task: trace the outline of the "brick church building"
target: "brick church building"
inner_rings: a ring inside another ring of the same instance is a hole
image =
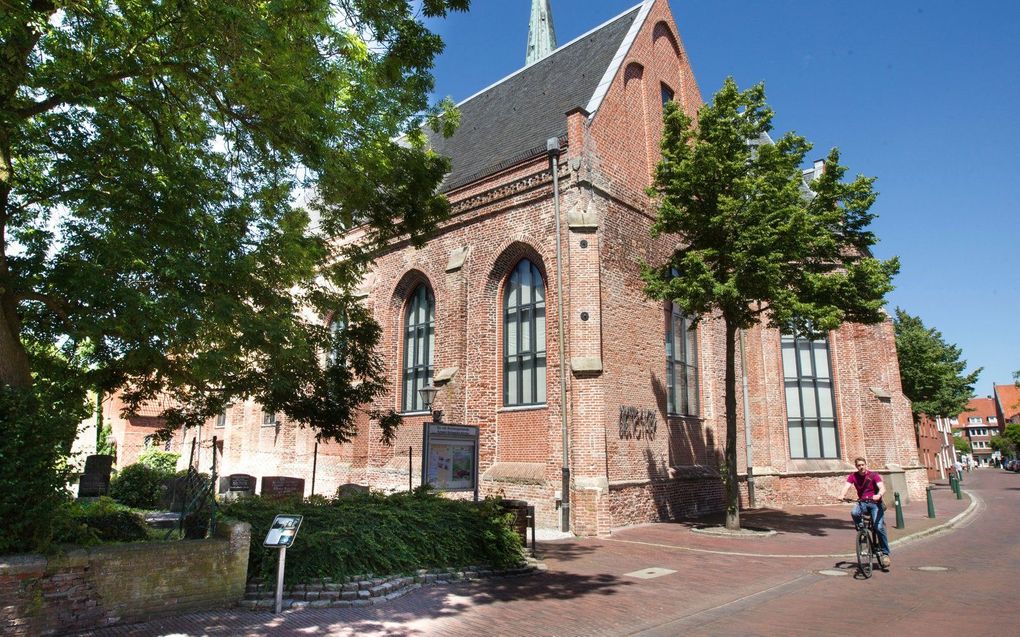
[[[188,438],[200,437],[206,470],[215,434],[219,472],[304,477],[308,494],[315,465],[315,493],[329,494],[346,482],[395,491],[419,483],[423,424],[432,418],[418,390],[429,384],[439,389],[431,409],[441,410],[445,421],[479,428],[480,495],[500,494],[534,503],[540,527],[566,528],[579,535],[605,534],[615,527],[701,514],[723,508],[720,467],[725,435],[723,383],[725,347],[721,322],[707,318],[694,330],[679,309],[644,297],[639,262],[662,262],[679,238],[649,238],[654,215],[645,192],[657,162],[663,102],[675,99],[693,117],[703,102],[667,0],[648,0],[558,48],[547,0],[534,0],[526,66],[459,104],[463,123],[451,138],[431,140],[435,149],[453,160],[442,188],[452,204],[452,216],[422,250],[399,242],[378,259],[360,292],[383,329],[382,348],[392,387],[377,405],[404,413],[394,445],[381,445],[377,426],[365,420],[350,445],[315,445],[313,434],[249,404],[238,404]],[[738,390],[738,452],[743,504],[755,507],[834,502],[855,456],[865,455],[905,498],[923,497],[927,471],[919,462],[909,404],[901,391],[892,323],[869,326],[848,324],[813,343],[759,327],[744,332],[738,352]]]

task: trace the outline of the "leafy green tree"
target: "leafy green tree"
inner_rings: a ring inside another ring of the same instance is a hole
[[[1007,456],[1020,456],[1020,423],[1008,423],[1005,427],[1002,433],[991,438],[990,443],[992,448]]]
[[[989,441],[990,446],[993,450],[999,452],[1004,457],[1015,455],[1016,450],[1013,444],[1003,434],[996,434],[991,437]]]
[[[956,346],[946,342],[938,329],[926,327],[920,317],[913,316],[897,307],[894,319],[894,326],[901,381],[904,394],[911,400],[914,419],[916,424],[921,414],[937,417],[954,416],[964,412],[982,368],[965,375],[966,361],[960,358],[962,351]]]
[[[443,44],[420,20],[466,9],[470,0],[300,0],[171,2],[164,0],[11,0],[0,9],[0,396],[4,404],[42,404],[40,385],[58,385],[83,403],[85,388],[108,393],[121,387],[132,407],[156,396],[168,396],[167,429],[200,422],[219,412],[228,400],[250,397],[311,427],[323,438],[348,440],[359,405],[368,405],[385,387],[375,349],[380,329],[352,296],[376,250],[396,237],[420,245],[449,210],[437,189],[449,162],[426,149],[420,126],[425,119],[449,132],[457,117],[439,118],[450,102],[430,107],[431,67]],[[399,419],[391,412],[374,414],[389,434]],[[343,329],[329,331],[318,317],[337,316]],[[321,362],[343,342],[345,356]],[[336,240],[357,226],[356,240]],[[304,192],[311,203],[295,206]]]
[[[971,446],[967,439],[963,437],[954,437],[954,446],[958,453],[965,454],[969,454],[971,451]]]
[[[726,528],[739,529],[736,441],[736,340],[738,331],[764,322],[771,326],[812,336],[838,327],[843,322],[876,323],[885,320],[882,305],[898,267],[898,260],[880,261],[869,255],[876,238],[867,228],[874,215],[868,212],[876,196],[872,189],[873,179],[860,177],[846,184],[837,149],[829,152],[824,173],[805,190],[801,167],[812,145],[792,132],[773,143],[765,143],[774,112],[766,105],[764,87],[760,84],[741,92],[732,79],[727,79],[710,104],[703,106],[696,124],[674,103],[666,104],[661,158],[650,193],[657,202],[658,214],[652,234],[678,234],[684,243],[664,263],[644,266],[642,275],[650,298],[673,301],[696,320],[716,315],[724,324],[726,349],[725,406],[727,428],[724,478],[727,494]]]

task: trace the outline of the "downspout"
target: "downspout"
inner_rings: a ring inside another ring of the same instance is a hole
[[[560,209],[558,180],[558,161],[560,154],[559,138],[554,137],[547,140],[547,150],[551,166],[552,175],[556,241],[555,246],[556,253],[557,295],[558,350],[560,374],[560,405],[562,452],[561,519],[561,530],[568,533],[570,529],[570,468],[567,411],[566,368],[564,336],[563,307],[562,262]]]
[[[738,331],[741,362],[743,417],[745,437],[745,450],[747,479],[748,501],[749,508],[756,508],[755,483],[753,472],[753,452],[750,422],[749,385],[746,363],[744,335],[744,329]]]

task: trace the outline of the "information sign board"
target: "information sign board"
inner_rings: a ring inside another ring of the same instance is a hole
[[[264,546],[272,548],[287,548],[292,545],[302,522],[303,516],[299,515],[279,514],[274,518],[273,523],[264,541]]]
[[[423,482],[443,491],[477,491],[478,481],[478,450],[479,432],[478,427],[443,423],[425,423],[423,444],[424,456],[422,464]]]

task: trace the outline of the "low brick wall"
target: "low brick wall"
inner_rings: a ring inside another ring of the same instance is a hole
[[[78,549],[56,556],[28,555],[0,556],[0,635],[47,635],[81,631],[99,627],[144,620],[163,615],[235,606],[245,595],[250,536],[250,524],[221,522],[214,539],[171,542],[146,542]]]

